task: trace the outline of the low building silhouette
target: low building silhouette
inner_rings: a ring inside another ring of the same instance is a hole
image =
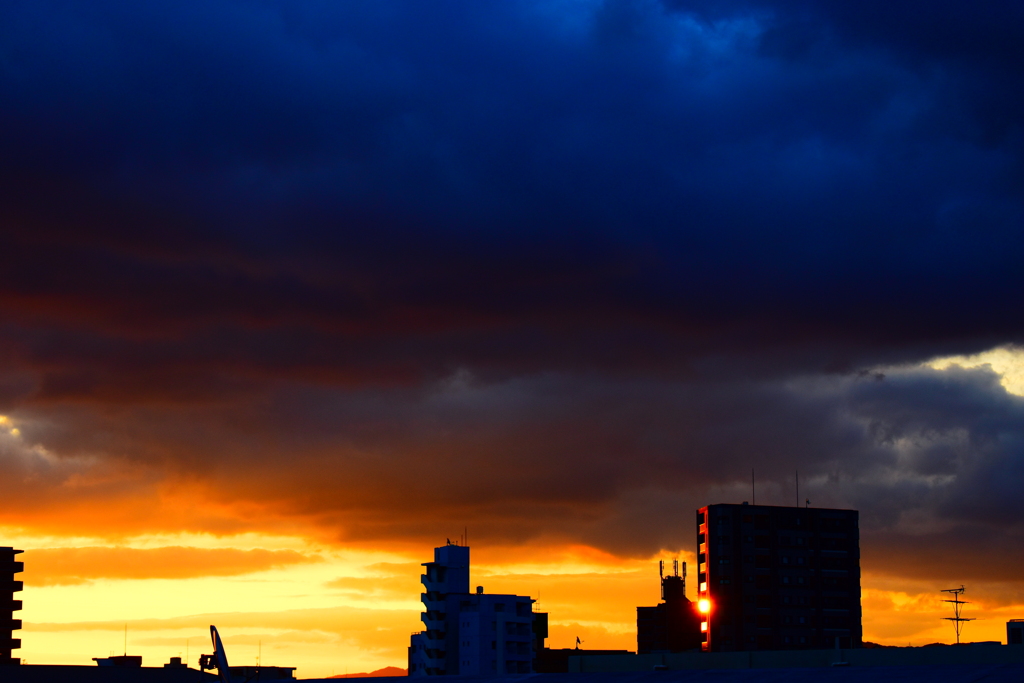
[[[1024,619],[1013,619],[1007,622],[1007,645],[1024,645]]]

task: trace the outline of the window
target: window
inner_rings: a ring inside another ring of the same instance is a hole
[[[706,541],[706,537],[705,533],[699,533],[698,536],[698,545],[703,545]]]
[[[742,518],[742,522],[745,523],[752,523],[752,515],[743,515]]]
[[[805,624],[806,622],[806,617],[802,616],[801,615],[798,619],[798,623],[801,624]]]
[[[788,585],[790,582],[790,577],[786,576],[782,576],[781,579],[782,584],[784,584]]]
[[[805,563],[805,558],[801,557],[797,557],[799,558],[796,558],[796,563],[799,565],[804,565]]]
[[[698,512],[697,515],[697,523],[698,525],[706,523],[705,522],[705,514],[702,512]]]
[[[731,564],[731,558],[729,557],[722,557],[717,561],[721,565],[727,565]]]
[[[784,565],[788,565],[789,563],[789,557],[785,556],[784,555],[781,559],[781,563]]]
[[[722,577],[719,579],[719,583],[724,585],[725,584],[731,584],[731,579],[726,577]]]

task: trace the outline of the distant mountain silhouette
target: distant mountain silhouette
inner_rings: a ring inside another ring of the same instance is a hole
[[[354,673],[332,676],[328,678],[354,678],[377,677],[384,677],[407,676],[407,670],[403,668],[390,666],[367,673]]]

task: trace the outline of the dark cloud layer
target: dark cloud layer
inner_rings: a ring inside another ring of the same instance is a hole
[[[858,506],[877,558],[900,556],[899,571],[926,578],[948,539],[971,534],[994,580],[1010,576],[1023,529],[1007,509],[1024,474],[1022,404],[988,372],[913,369],[923,359],[1023,342],[1019,297],[1024,261],[1024,111],[1020,9],[1011,3],[983,5],[779,0],[607,2],[442,3],[10,2],[0,9],[0,407],[23,432],[0,434],[5,515],[17,524],[68,525],[67,505],[121,533],[171,526],[231,532],[260,525],[311,525],[340,540],[434,538],[440,526],[476,520],[479,539],[519,542],[543,537],[580,540],[627,555],[689,545],[691,509],[712,499],[741,500],[750,466],[763,473],[765,497],[787,505],[791,472],[798,468],[815,503]],[[162,509],[148,502],[168,495],[217,505]]]

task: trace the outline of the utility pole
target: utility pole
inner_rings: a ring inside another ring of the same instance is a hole
[[[964,622],[974,620],[974,618],[966,618],[962,617],[962,606],[969,603],[959,599],[962,594],[965,593],[965,588],[962,584],[961,587],[954,589],[943,589],[941,592],[949,593],[953,595],[953,600],[943,600],[954,605],[954,617],[945,617],[944,620],[952,621],[956,632],[956,643],[960,645],[960,638]]]

